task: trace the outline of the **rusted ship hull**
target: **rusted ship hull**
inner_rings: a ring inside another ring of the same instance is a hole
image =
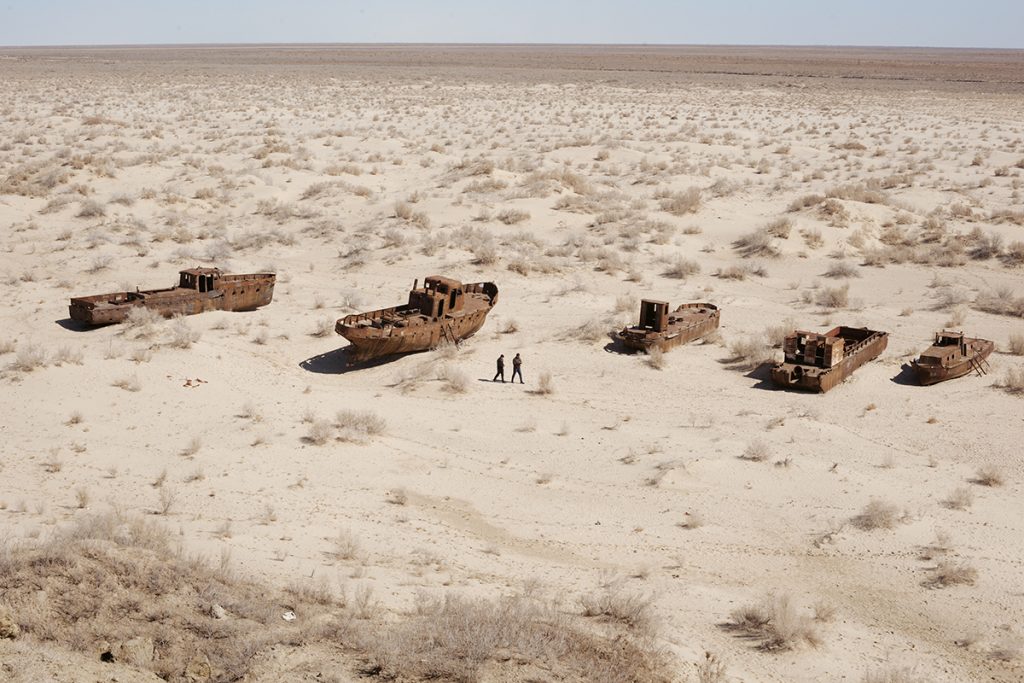
[[[869,331],[869,335],[857,343],[841,361],[826,369],[798,363],[788,362],[776,363],[771,370],[772,382],[783,388],[825,393],[841,383],[866,363],[878,357],[887,348],[888,336],[887,332]]]
[[[980,368],[994,350],[995,344],[988,340],[972,339],[968,341],[972,348],[972,355],[948,366],[923,364],[917,360],[911,361],[911,366],[918,381],[921,385],[926,386],[961,377],[974,372],[985,373]]]
[[[136,292],[123,292],[72,298],[69,307],[69,316],[74,320],[89,325],[103,325],[123,322],[133,309],[146,308],[166,317],[196,314],[213,310],[244,311],[267,305],[272,301],[275,279],[273,274],[228,275],[218,279],[219,289],[205,292],[177,287],[168,289]]]
[[[715,305],[708,303],[689,303],[680,305],[673,313],[679,321],[670,320],[665,331],[661,332],[641,327],[628,327],[616,333],[614,337],[630,350],[649,353],[654,348],[665,351],[701,338],[718,329],[720,322],[720,311]]]
[[[348,358],[349,362],[357,363],[389,356],[430,350],[446,342],[456,343],[473,335],[481,329],[489,312],[497,302],[498,290],[494,283],[476,283],[461,286],[464,303],[463,308],[454,314],[431,318],[416,314],[416,309],[410,309],[409,305],[350,315],[336,321],[336,332],[348,340],[352,346]]]

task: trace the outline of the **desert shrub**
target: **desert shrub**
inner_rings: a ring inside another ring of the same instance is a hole
[[[701,192],[699,188],[695,187],[691,187],[686,190],[673,192],[669,191],[660,191],[655,194],[654,198],[658,200],[661,210],[675,215],[680,216],[695,212],[700,208],[701,202]]]
[[[1009,336],[1007,351],[1013,355],[1024,355],[1024,333],[1014,333]]]
[[[315,419],[310,423],[307,435],[304,440],[315,445],[324,445],[334,436],[334,427],[329,421],[321,419]]]
[[[839,261],[832,264],[825,273],[825,277],[836,278],[853,278],[860,277],[857,266],[851,263],[842,261]]]
[[[1017,240],[1008,244],[1002,258],[1003,262],[1008,266],[1014,267],[1024,265],[1024,241]]]
[[[700,266],[696,261],[680,256],[678,256],[670,261],[666,269],[663,274],[666,277],[677,279],[685,279],[700,272]]]
[[[596,593],[582,596],[580,602],[584,617],[598,617],[617,622],[642,633],[649,634],[656,630],[656,618],[654,612],[654,600],[652,596],[627,591],[615,584]]]
[[[1005,477],[1001,468],[997,465],[991,463],[980,466],[977,470],[973,482],[980,485],[991,487],[1002,486],[1005,482]]]
[[[771,351],[761,337],[734,338],[729,344],[729,362],[739,370],[752,370],[767,362],[771,357]]]
[[[667,362],[664,352],[658,347],[654,346],[646,353],[646,361],[649,367],[659,370],[663,369],[666,366]]]
[[[975,241],[969,252],[972,258],[978,260],[987,260],[998,256],[1002,253],[1004,241],[1002,236],[997,233],[991,232],[984,235],[980,235]]]
[[[311,336],[318,337],[326,337],[331,335],[335,330],[336,321],[329,317],[324,317],[318,320],[314,328],[310,333]]]
[[[826,199],[822,195],[814,194],[810,194],[794,199],[787,208],[787,212],[797,212],[803,209],[809,208],[818,205]]]
[[[774,245],[772,236],[768,233],[766,229],[762,228],[745,235],[739,238],[733,242],[733,247],[739,254],[745,258],[756,256],[761,257],[777,257],[780,253],[777,247]]]
[[[969,488],[963,487],[957,487],[943,503],[947,507],[958,510],[964,510],[970,507],[973,502],[973,493]]]
[[[148,308],[141,306],[136,306],[130,310],[122,326],[123,330],[126,334],[130,333],[139,338],[145,338],[153,335],[156,331],[157,326],[163,321],[163,317],[158,313]]]
[[[1007,368],[1001,386],[1008,392],[1012,394],[1020,394],[1024,393],[1024,366]]]
[[[820,306],[827,309],[834,309],[845,308],[849,303],[849,285],[844,285],[840,287],[824,287],[819,290],[815,297],[815,302]]]
[[[817,648],[822,642],[819,624],[809,615],[801,613],[793,603],[790,597],[784,594],[770,594],[759,603],[751,604],[734,610],[730,616],[729,629],[739,632],[747,637],[759,639],[761,649],[778,651],[792,649],[802,644]]]
[[[23,372],[28,372],[47,366],[47,355],[45,350],[37,344],[31,342],[17,347],[14,360],[10,365],[11,369]]]
[[[935,588],[943,588],[955,585],[973,585],[976,581],[978,573],[976,569],[963,562],[957,562],[947,559],[939,560],[937,565],[924,585]]]
[[[1011,287],[1002,287],[977,295],[973,307],[985,312],[1001,315],[1020,317],[1024,317],[1024,297],[1018,297]]]
[[[201,332],[192,328],[184,317],[176,317],[171,327],[169,345],[175,348],[185,349],[190,348],[192,344],[198,342],[201,337]]]
[[[104,206],[94,200],[85,200],[80,203],[79,211],[76,215],[76,217],[83,218],[94,218],[106,216],[106,210]]]
[[[850,521],[858,528],[867,531],[879,529],[890,529],[895,527],[897,523],[901,521],[901,513],[897,506],[874,498],[865,506],[861,512]]]
[[[443,364],[438,373],[438,377],[444,384],[444,389],[449,392],[454,393],[464,393],[468,391],[470,380],[468,375],[463,371],[451,364]]]
[[[343,441],[363,441],[371,437],[383,433],[386,427],[386,420],[371,411],[342,410],[337,413],[335,424],[339,431],[339,439]]]
[[[766,441],[758,439],[749,443],[740,458],[756,462],[762,462],[768,459],[771,454],[770,448]]]
[[[505,209],[496,214],[495,219],[506,225],[511,225],[519,223],[530,218],[530,213],[521,210],[511,209]]]
[[[764,229],[770,236],[782,239],[788,239],[793,225],[792,220],[787,217],[781,217],[767,224]]]
[[[512,652],[517,659],[533,663],[533,667],[557,666],[559,672],[573,679],[601,683],[628,680],[637,683],[666,683],[673,678],[667,668],[666,658],[645,639],[625,634],[600,635],[578,626],[547,604],[517,596],[496,601],[464,599],[450,596],[442,601],[422,601],[416,615],[389,628],[382,637],[367,643],[370,670],[387,679],[410,680],[445,680],[469,682],[483,680],[485,666]]]
[[[236,580],[224,564],[219,570],[190,555],[177,552],[165,528],[139,517],[116,514],[86,515],[39,542],[19,544],[6,553],[0,579],[0,591],[21,632],[37,641],[59,645],[99,658],[98,644],[106,642],[114,659],[150,672],[166,680],[188,680],[186,668],[201,665],[218,672],[218,680],[245,680],[260,651],[313,638],[314,633],[300,622],[287,623],[278,616],[288,609],[333,623],[332,604],[320,607],[261,585]],[[229,618],[220,620],[212,606],[218,605]],[[318,639],[325,640],[331,629],[324,629]],[[344,632],[334,628],[335,638]]]
[[[542,395],[549,395],[555,393],[555,387],[552,375],[549,371],[542,371],[538,378],[538,384],[535,393]]]
[[[888,668],[883,670],[872,670],[867,672],[861,680],[861,683],[931,683],[931,680],[920,677],[915,674],[912,669],[904,668]]]

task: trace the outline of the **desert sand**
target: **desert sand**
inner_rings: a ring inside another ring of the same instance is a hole
[[[323,592],[320,611],[347,611],[362,628],[385,630],[424,612],[423,601],[529,596],[585,632],[625,635],[663,659],[659,673],[620,671],[618,680],[1019,682],[1024,676],[1024,402],[1024,196],[1023,54],[1017,52],[817,49],[274,46],[221,48],[6,49],[0,52],[0,352],[0,568],[22,567],[18,586],[5,584],[0,606],[20,626],[17,640],[0,640],[5,675],[14,680],[151,677],[143,669],[97,663],[110,644],[42,625],[61,618],[52,589],[27,587],[25,557],[69,529],[114,513],[168,530],[171,545],[244,583]],[[501,298],[481,332],[461,345],[351,369],[333,322],[344,314],[403,303],[414,280],[431,274],[498,283]],[[260,310],[82,330],[66,321],[70,296],[172,285],[180,269],[201,265],[278,273],[274,301]],[[773,390],[764,373],[788,329],[823,331],[840,324],[887,330],[888,350],[824,396]],[[720,333],[657,358],[619,353],[607,334],[636,318],[641,298],[713,302],[723,309]],[[351,680],[366,662],[365,647],[322,636],[252,650],[248,680]],[[996,341],[989,373],[920,388],[904,368],[945,327]],[[550,664],[487,653],[469,680],[580,680]],[[523,355],[525,385],[492,383],[495,357]],[[187,662],[165,653],[162,671],[180,681]],[[697,670],[708,651],[724,664],[724,674]],[[225,672],[198,672],[192,680],[231,679]],[[758,606],[771,603],[772,621],[758,624]]]

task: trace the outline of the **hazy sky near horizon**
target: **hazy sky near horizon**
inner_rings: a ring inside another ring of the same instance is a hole
[[[474,0],[0,0],[0,45],[76,45],[174,43],[419,42],[740,44],[779,45],[873,45],[1024,48],[1024,0],[681,0],[505,0],[499,3]]]

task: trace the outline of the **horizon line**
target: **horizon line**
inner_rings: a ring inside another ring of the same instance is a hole
[[[0,49],[38,49],[183,48],[191,49],[216,48],[293,47],[299,46],[318,47],[570,47],[712,48],[833,49],[874,49],[1024,52],[1024,46],[1020,47],[859,44],[737,43],[672,43],[650,42],[609,42],[603,43],[583,42],[428,42],[381,41],[368,42],[222,42],[150,43],[110,43],[22,44],[0,45]]]

